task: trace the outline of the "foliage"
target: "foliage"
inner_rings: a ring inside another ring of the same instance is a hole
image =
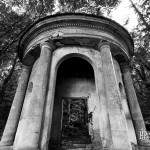
[[[9,79],[12,74],[13,70],[17,60],[17,53],[16,51],[18,43],[19,38],[24,29],[25,29],[26,25],[29,25],[31,22],[29,18],[28,20],[28,16],[24,15],[19,15],[11,10],[12,9],[3,2],[0,2],[0,11],[1,9],[0,16],[0,56],[0,73],[1,71],[0,78],[0,88],[1,100],[3,97],[3,92],[7,83]]]
[[[99,15],[102,15],[104,10],[106,11],[106,7],[109,14],[113,8],[117,6],[120,2],[120,0],[100,0],[102,1],[96,0],[76,0],[78,1],[70,0],[60,0],[59,3],[60,1],[60,6],[61,6],[59,11],[62,13],[63,12],[70,12],[74,13],[78,12],[83,13]]]
[[[32,1],[14,0],[8,2],[6,1],[1,1],[0,4],[0,88],[1,100],[3,97],[3,93],[5,90],[5,86],[9,80],[15,67],[17,59],[17,47],[20,36],[25,29],[33,22],[41,17],[46,16],[46,13],[50,13],[52,10],[52,4],[54,3],[47,1],[40,1],[36,0]]]
[[[142,1],[141,5],[133,3],[133,2],[134,1],[130,0],[131,3],[133,8],[137,14],[139,21],[139,23],[136,29],[132,33],[135,45],[134,57],[133,58],[131,62],[132,71],[134,83],[137,93],[141,107],[143,115],[144,118],[146,123],[149,125],[150,123],[150,116],[149,118],[150,113],[149,109],[150,105],[150,100],[149,102],[150,96],[150,1],[146,0]]]
[[[49,5],[48,4],[45,8],[44,6],[43,7],[43,10],[39,9],[40,5],[35,2],[37,1],[29,1],[31,2],[16,0],[8,1],[4,0],[6,1],[0,1],[0,111],[0,135],[5,125],[13,98],[14,98],[15,91],[17,86],[17,82],[20,72],[21,66],[18,59],[17,52],[18,41],[23,31],[32,23],[37,19],[46,15],[46,9],[50,12]],[[42,3],[41,1],[42,5],[47,5],[45,4],[47,3]]]
[[[78,13],[78,12],[83,13],[99,15],[103,15],[104,12],[110,13],[113,8],[117,6],[120,2],[120,0],[67,0],[6,0],[1,0],[0,3],[0,107],[4,105],[6,101],[9,102],[5,105],[7,109],[13,99],[14,95],[15,88],[17,84],[17,80],[20,73],[21,66],[18,59],[16,50],[17,50],[18,41],[23,31],[31,24],[35,21],[42,17],[53,14],[58,13],[63,13],[67,12]],[[144,0],[140,3],[134,3],[133,0],[130,0],[131,5],[137,14],[139,19],[139,23],[136,29],[131,33],[133,37],[135,45],[134,55],[131,61],[132,72],[134,84],[136,89],[139,100],[143,113],[146,122],[149,124],[149,118],[150,110],[149,112],[150,101],[149,103],[150,95],[150,0]]]
[[[107,8],[107,11],[110,12],[112,8],[118,5],[120,1],[120,0],[79,0],[73,1],[75,0],[1,0],[0,3],[0,106],[2,111],[7,110],[9,111],[10,106],[14,96],[15,90],[17,84],[17,80],[20,73],[20,70],[21,66],[18,59],[17,52],[17,47],[19,39],[22,33],[27,27],[40,18],[49,15],[57,13],[73,12],[71,13],[81,12],[99,15],[102,15],[103,8]],[[8,113],[4,115],[0,116],[0,117],[0,121],[4,119],[3,123],[2,124],[6,121]],[[5,116],[6,117],[2,118],[1,117]],[[1,126],[0,129],[1,131]]]
[[[11,77],[8,82],[5,86],[6,86],[5,90],[3,94],[4,95],[3,99],[5,99],[1,102],[0,103],[0,137],[1,137],[3,129],[4,129],[5,125],[10,109],[12,102],[13,99],[15,94],[18,80],[19,76],[21,73],[21,67],[20,62],[17,62],[17,64],[13,71],[12,75],[11,76]]]
[[[10,1],[4,0],[0,2],[0,56],[0,93],[2,94],[5,89],[5,85],[6,85],[11,75],[17,60],[17,51],[16,53],[19,38],[21,34],[25,29],[27,27],[32,23],[40,18],[53,13],[75,12],[81,12],[95,14],[102,14],[99,8],[106,6],[106,5],[111,7],[111,8],[115,6],[119,3],[119,0],[104,0],[100,1],[94,0],[88,1],[90,0],[79,0],[75,1],[71,0],[52,0],[53,1],[45,0],[31,0],[33,1],[25,0],[12,0]],[[56,1],[57,1],[60,7],[56,7]]]

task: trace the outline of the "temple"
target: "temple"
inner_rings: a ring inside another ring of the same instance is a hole
[[[122,26],[111,20],[101,16],[99,17],[91,15],[79,14],[64,14],[51,16],[40,19],[28,28],[21,37],[18,48],[18,54],[23,66],[22,73],[19,80],[16,92],[0,143],[0,150],[150,150],[150,144],[145,125],[133,85],[129,65],[130,59],[133,55],[133,41],[128,32]]]

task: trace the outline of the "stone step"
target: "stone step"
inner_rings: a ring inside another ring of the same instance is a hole
[[[65,149],[73,149],[82,148],[86,148],[86,144],[73,144],[69,145],[63,145],[62,148]]]
[[[63,149],[66,150],[102,150],[99,148],[70,148],[68,149]]]
[[[97,148],[93,148],[93,145],[91,144],[73,144],[69,146],[62,146],[62,150],[100,150],[99,145]]]
[[[84,147],[86,148],[68,148],[63,150],[93,150],[93,148],[88,148]]]

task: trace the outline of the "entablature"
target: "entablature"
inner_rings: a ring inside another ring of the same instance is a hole
[[[117,55],[122,55],[126,58],[124,59],[128,59],[132,56],[133,50],[133,42],[128,32],[121,26],[115,22],[111,20],[104,17],[98,17],[89,15],[77,14],[62,14],[64,15],[59,15],[46,17],[33,24],[23,35],[20,40],[18,52],[21,59],[24,62],[29,55],[30,54],[37,56],[39,55],[39,44],[44,41],[47,40],[52,40],[57,48],[64,46],[72,46],[70,45],[85,47],[90,47],[96,50],[98,50],[98,45],[100,41],[106,41],[110,43],[111,47],[111,51],[114,56]]]

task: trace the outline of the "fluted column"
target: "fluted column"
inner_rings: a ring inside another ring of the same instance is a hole
[[[136,134],[138,143],[140,145],[150,145],[150,142],[148,138],[148,134],[147,134],[145,125],[143,117],[141,111],[136,94],[136,92],[135,92],[132,80],[129,66],[126,64],[121,64],[121,67],[123,78],[125,89],[128,100],[130,111],[132,116],[133,122],[135,129]]]
[[[111,52],[109,43],[105,42],[106,43],[100,43],[99,45],[99,49],[101,54],[102,64],[102,70],[104,75],[105,83],[105,88],[107,96],[108,106],[109,115],[111,130],[114,148],[114,149],[119,150],[131,150],[131,145],[129,142],[127,131],[127,124],[125,119],[125,115],[122,108],[121,103],[121,96],[119,92],[119,88],[118,83],[116,77],[116,73],[114,68],[114,64]]]
[[[39,143],[41,127],[43,119],[43,111],[46,97],[47,89],[47,85],[49,76],[49,72],[51,59],[51,54],[54,47],[53,46],[52,42],[48,41],[46,42],[41,43],[41,51],[39,59],[35,62],[31,73],[27,90],[23,107],[21,116],[16,135],[14,143],[14,149],[17,150],[38,150],[39,148]]]
[[[9,114],[4,131],[3,130],[3,134],[0,142],[0,146],[8,146],[13,144],[14,139],[18,124],[23,103],[24,101],[25,94],[28,82],[28,80],[30,73],[31,67],[25,66],[23,66],[21,76],[19,78],[18,82],[18,86],[16,90],[15,96],[10,110]]]

